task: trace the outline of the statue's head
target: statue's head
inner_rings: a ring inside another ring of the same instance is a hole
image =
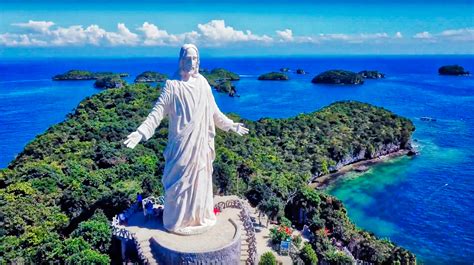
[[[179,71],[182,78],[185,76],[191,76],[196,77],[199,72],[199,52],[197,48],[194,44],[184,44],[181,48],[180,52],[179,63]]]

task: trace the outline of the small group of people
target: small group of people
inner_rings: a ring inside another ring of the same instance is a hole
[[[144,216],[146,220],[151,220],[154,216],[158,217],[162,215],[163,213],[163,205],[159,204],[155,204],[151,201],[153,200],[146,200],[146,202],[144,206],[143,203],[143,199],[141,195],[142,194],[137,193],[137,201],[140,208],[143,209]]]

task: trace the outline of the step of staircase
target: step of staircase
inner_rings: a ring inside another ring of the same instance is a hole
[[[154,265],[158,265],[158,262],[156,261],[154,256],[152,252],[150,244],[148,240],[144,240],[139,242],[140,246],[140,248],[142,251],[143,255],[147,258],[148,262],[147,264]]]

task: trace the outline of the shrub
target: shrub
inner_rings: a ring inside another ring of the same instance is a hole
[[[300,248],[302,243],[302,239],[301,235],[297,235],[293,237],[293,243],[298,249]]]
[[[280,226],[276,227],[270,229],[270,236],[272,240],[272,243],[277,244],[281,242],[282,241],[286,241],[290,239],[291,239],[292,232],[293,232],[291,228],[285,225],[281,224]]]
[[[300,253],[300,257],[304,262],[305,264],[310,265],[314,265],[318,263],[318,258],[316,253],[309,243],[305,243]]]
[[[268,251],[269,252],[266,252],[262,255],[258,264],[261,265],[276,265],[277,263],[277,262],[276,258],[272,252]]]

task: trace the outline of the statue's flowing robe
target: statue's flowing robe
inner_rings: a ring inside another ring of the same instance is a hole
[[[151,112],[137,130],[147,140],[152,136],[163,118],[168,115],[169,121],[168,143],[164,152],[165,164],[162,180],[165,191],[165,202],[163,216],[163,224],[166,229],[172,232],[186,234],[199,233],[206,230],[215,224],[216,218],[213,207],[212,164],[215,158],[214,138],[215,134],[215,126],[225,131],[229,131],[234,122],[221,112],[215,102],[210,86],[207,81],[202,75],[199,74],[187,81],[167,80],[160,96]]]

